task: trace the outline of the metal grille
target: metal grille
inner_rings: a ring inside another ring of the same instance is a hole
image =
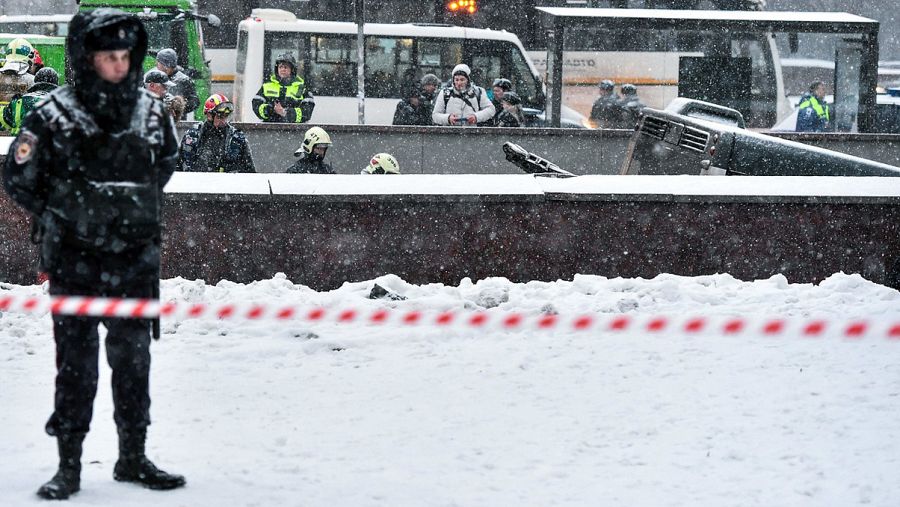
[[[660,139],[664,138],[669,126],[669,121],[651,116],[645,116],[641,126],[641,132],[647,135]]]
[[[686,126],[679,141],[679,145],[689,149],[701,152],[705,151],[709,137],[709,133],[698,129]]]

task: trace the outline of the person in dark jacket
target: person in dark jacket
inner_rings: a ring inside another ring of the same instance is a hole
[[[825,82],[817,81],[811,84],[808,92],[803,95],[798,106],[799,111],[798,113],[796,131],[801,132],[823,132],[832,130],[832,125],[833,119],[830,105],[826,103],[824,99],[826,92]]]
[[[3,185],[13,200],[41,221],[41,266],[49,277],[50,295],[127,298],[157,298],[160,263],[160,216],[163,188],[174,171],[177,149],[174,125],[161,102],[141,88],[143,60],[147,49],[147,34],[138,18],[119,10],[103,8],[76,14],[70,22],[66,47],[74,84],[53,90],[25,119],[4,166]],[[99,323],[107,329],[105,351],[112,370],[112,387],[120,454],[113,473],[114,480],[138,483],[151,489],[172,489],[185,485],[184,477],[159,470],[145,455],[146,430],[150,422],[149,371],[152,322],[146,319],[82,317],[53,314],[57,372],[54,411],[44,429],[58,440],[59,471],[36,492],[45,499],[63,499],[80,490],[82,442],[89,429],[98,379]]]
[[[501,103],[501,111],[494,117],[495,126],[500,127],[520,127],[524,125],[524,115],[522,111],[522,100],[515,92],[509,91],[504,93]]]
[[[621,105],[623,110],[622,117],[622,124],[619,128],[633,129],[636,124],[642,110],[645,106],[637,95],[637,88],[635,85],[626,83],[621,86],[622,96]]]
[[[299,76],[295,57],[289,53],[284,53],[277,57],[274,67],[274,72],[258,91],[252,100],[253,110],[257,117],[266,122],[295,123],[303,123],[309,121],[315,106],[314,100],[311,93],[307,91],[304,79]]]
[[[604,79],[599,84],[599,95],[593,105],[589,118],[597,128],[626,128],[623,119],[624,113],[621,99],[614,91],[615,85],[612,80]]]
[[[179,151],[177,170],[190,172],[249,173],[256,173],[249,145],[243,132],[231,125],[228,120],[234,109],[233,104],[223,94],[212,94],[203,105],[206,121],[188,130],[183,136]]]
[[[174,49],[167,48],[159,51],[156,57],[157,65],[157,69],[165,73],[174,85],[169,87],[167,91],[174,96],[182,96],[185,100],[185,115],[192,113],[199,107],[200,101],[196,91],[194,81],[182,71],[177,62],[177,55]]]
[[[3,115],[2,122],[12,135],[17,135],[23,123],[24,118],[33,110],[36,105],[46,98],[49,93],[58,87],[59,81],[57,72],[53,69],[49,67],[45,67],[38,72],[34,79],[34,84],[28,90],[26,94],[15,98],[3,110]]]
[[[285,173],[298,174],[310,173],[313,174],[336,174],[330,164],[324,162],[324,158],[328,149],[332,144],[330,137],[326,131],[319,127],[311,127],[305,134],[300,147],[295,151],[294,155],[300,158],[292,165],[285,169]]]
[[[497,121],[496,118],[503,111],[501,101],[506,93],[512,91],[512,82],[505,78],[498,78],[493,81],[491,91],[491,101],[494,106],[496,111],[493,123],[496,125]]]
[[[419,87],[416,83],[410,83],[405,86],[403,90],[403,99],[397,104],[393,119],[393,125],[432,125],[431,116],[432,110],[424,104]]]

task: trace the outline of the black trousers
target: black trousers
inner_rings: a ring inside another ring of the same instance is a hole
[[[84,433],[89,430],[97,388],[99,371],[98,365],[99,343],[98,325],[102,322],[108,331],[105,342],[108,362],[112,370],[112,390],[114,405],[114,419],[119,429],[129,431],[145,429],[150,423],[149,375],[151,358],[150,351],[150,321],[143,319],[76,317],[55,315],[53,319],[56,354],[55,409],[46,426],[47,433],[53,436],[70,433]],[[150,283],[145,283],[128,288],[120,287],[111,294],[104,290],[103,296],[150,297]],[[50,290],[51,295],[90,295],[86,289],[60,283],[51,279]]]

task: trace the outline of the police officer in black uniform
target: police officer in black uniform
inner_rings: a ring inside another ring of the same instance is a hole
[[[196,172],[225,172],[230,173],[241,172],[256,173],[249,145],[243,132],[231,125],[228,120],[234,109],[227,97],[221,94],[212,94],[204,104],[206,121],[186,132],[180,146],[177,170]]]
[[[24,121],[22,130],[12,145],[4,167],[3,184],[10,197],[41,221],[41,262],[49,277],[51,294],[139,298],[151,298],[158,291],[162,190],[174,170],[177,150],[174,126],[161,101],[142,88],[142,64],[147,48],[147,34],[138,18],[114,9],[101,9],[75,14],[69,26],[66,55],[73,68],[74,84],[54,90]],[[57,366],[55,408],[45,430],[57,439],[60,462],[56,475],[36,492],[45,499],[65,499],[80,489],[82,442],[89,429],[98,377],[98,325],[102,322],[107,329],[106,352],[112,371],[112,387],[119,441],[119,457],[112,474],[117,481],[133,482],[154,489],[172,489],[185,485],[184,477],[159,470],[145,455],[146,428],[150,423],[149,388],[151,321],[140,319],[53,316]]]

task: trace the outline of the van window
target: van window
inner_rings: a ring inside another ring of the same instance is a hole
[[[498,78],[507,78],[513,83],[515,92],[522,97],[524,104],[532,107],[536,101],[539,85],[523,57],[517,46],[508,42],[493,40],[469,40],[466,44],[466,51],[470,60],[469,64],[472,70],[472,82],[487,89]]]

